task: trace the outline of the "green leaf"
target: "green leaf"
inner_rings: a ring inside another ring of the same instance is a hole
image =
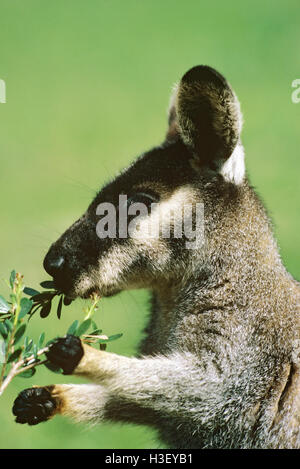
[[[68,330],[67,333],[68,334],[72,335],[76,335],[76,332],[79,322],[78,320],[75,320],[71,325]]]
[[[7,319],[4,322],[5,325],[8,332],[12,332],[13,326],[13,322],[11,320]]]
[[[0,312],[5,313],[9,311],[10,309],[10,307],[4,298],[0,295]]]
[[[110,336],[106,339],[97,339],[99,340],[95,343],[103,344],[116,340],[123,336],[123,334],[117,334]]]
[[[43,305],[38,303],[39,304],[34,304],[30,312],[30,314],[29,321],[35,312],[36,313],[40,308],[42,308]]]
[[[22,298],[20,303],[21,309],[19,315],[19,319],[21,319],[29,313],[32,308],[33,304],[33,301],[27,298]]]
[[[50,362],[46,362],[44,365],[51,371],[55,373],[61,374],[62,372],[61,368],[59,367],[58,367]]]
[[[11,271],[9,282],[12,289],[13,288],[15,279],[16,277],[16,271],[14,270]]]
[[[121,333],[117,334],[116,334],[108,337],[108,341],[110,341],[108,342],[116,340],[122,337],[124,335]]]
[[[29,341],[27,336],[25,339],[26,340],[27,338],[27,342],[25,347],[25,341],[24,344],[24,355],[30,352],[31,352],[32,347],[33,345],[33,341],[31,338]]]
[[[36,344],[34,344],[33,349],[33,354],[35,359],[38,360],[38,354],[37,356],[38,348]]]
[[[26,294],[32,297],[40,293],[40,292],[36,290],[29,287],[25,287],[23,291]]]
[[[55,340],[56,339],[59,337],[56,337],[46,342],[45,347],[49,347]]]
[[[6,340],[8,336],[8,332],[3,322],[2,324],[0,321],[0,333],[2,336],[4,340]]]
[[[89,332],[89,335],[98,335],[102,333],[102,330],[98,329],[95,329],[97,330],[93,330],[92,332]]]
[[[59,320],[61,317],[62,305],[63,301],[63,297],[62,295],[59,301],[57,311],[57,316]]]
[[[13,292],[11,295],[10,293],[10,298],[12,303],[15,304],[17,304],[17,298],[15,294]]]
[[[49,289],[55,289],[55,286],[53,281],[44,281],[40,283],[40,286],[42,286],[42,288]]]
[[[24,378],[29,378],[33,376],[36,372],[36,369],[35,368],[31,368],[27,370],[26,370],[23,372],[17,375],[18,376]]]
[[[36,303],[43,302],[48,300],[52,300],[53,297],[56,296],[56,292],[47,291],[45,292],[34,295],[33,300]]]
[[[40,316],[41,318],[45,318],[50,314],[51,308],[51,301],[50,301],[44,305],[40,312]]]
[[[14,345],[16,345],[22,337],[24,335],[26,328],[26,324],[22,324],[18,329],[15,334],[14,339]]]
[[[38,343],[38,348],[39,350],[42,346],[44,342],[45,338],[45,332],[44,332],[39,336]]]
[[[7,362],[10,363],[17,360],[20,356],[22,353],[22,348],[19,348],[13,352],[9,357]]]
[[[91,324],[91,319],[87,319],[81,323],[76,333],[76,335],[80,337],[82,335],[88,330]]]
[[[99,328],[98,327],[95,321],[93,319],[92,322],[92,326],[95,330]]]

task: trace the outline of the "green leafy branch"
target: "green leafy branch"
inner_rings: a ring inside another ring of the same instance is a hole
[[[12,380],[17,376],[25,378],[30,378],[35,374],[37,366],[44,365],[53,372],[62,373],[61,369],[54,366],[46,359],[41,357],[49,350],[50,340],[45,345],[45,332],[41,333],[36,343],[25,334],[27,327],[26,319],[30,319],[36,311],[40,310],[40,317],[44,318],[49,315],[52,307],[52,301],[56,295],[60,297],[57,309],[57,317],[61,318],[62,305],[68,306],[73,301],[54,289],[54,283],[50,281],[43,282],[39,285],[49,290],[41,292],[25,286],[21,275],[12,270],[9,281],[9,286],[11,290],[10,299],[6,300],[0,295],[0,396]],[[123,334],[117,334],[110,336],[103,335],[101,330],[92,318],[98,307],[100,296],[92,295],[88,307],[84,310],[85,314],[82,322],[76,320],[71,324],[66,333],[78,336],[85,343],[95,346],[99,345],[101,350],[105,350],[107,343],[120,338]],[[23,297],[24,294],[29,295],[31,298]]]

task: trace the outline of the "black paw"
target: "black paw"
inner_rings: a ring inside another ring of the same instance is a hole
[[[45,353],[49,361],[63,370],[64,374],[72,374],[72,373],[80,361],[84,353],[81,341],[79,337],[72,335],[67,334],[65,337],[59,338],[52,342],[49,347],[49,351]]]
[[[29,388],[22,391],[15,400],[12,411],[16,417],[15,421],[18,423],[25,424],[34,425],[47,420],[54,414],[56,407],[56,403],[55,399],[51,397],[51,393],[44,387],[32,387],[34,388]]]

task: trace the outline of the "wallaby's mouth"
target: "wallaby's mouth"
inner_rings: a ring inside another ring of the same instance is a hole
[[[81,298],[85,299],[89,299],[91,296],[96,295],[100,297],[102,296],[99,289],[97,288],[91,287],[85,292],[79,295]]]
[[[88,275],[83,276],[78,272],[71,268],[65,257],[59,255],[52,249],[50,249],[44,260],[44,267],[47,273],[52,277],[55,288],[66,296],[72,300],[78,297],[85,299],[90,298],[94,293],[100,296],[104,296],[100,292],[98,288]]]
[[[109,297],[119,293],[122,289],[115,285],[103,285],[99,286],[90,275],[85,275],[73,276],[67,272],[63,272],[61,275],[57,274],[54,276],[52,276],[54,285],[57,290],[61,292],[67,297],[73,300],[77,298],[88,299],[92,296],[96,294],[100,297]]]
[[[121,292],[123,290],[121,289],[114,288],[113,290],[109,290],[105,289],[106,290],[101,290],[97,287],[94,287],[90,288],[84,292],[77,295],[83,299],[88,299],[92,297],[94,295],[96,295],[100,297],[110,297],[115,295]]]
[[[57,278],[53,278],[53,282],[56,289],[64,294],[65,296],[71,300],[73,300],[78,297],[78,293],[77,295],[74,290],[71,285],[72,284],[66,285],[66,284],[62,282],[57,280]]]
[[[95,295],[102,297],[110,297],[115,295],[122,291],[122,289],[114,287],[113,289],[109,288],[100,288],[95,285],[90,287],[86,289],[80,288],[80,286],[73,285],[69,285],[69,288],[66,288],[66,284],[62,289],[62,285],[58,286],[58,284],[54,279],[54,285],[61,291],[69,298],[73,300],[77,298],[88,299]]]
[[[79,297],[83,299],[88,299],[94,294],[100,295],[98,288],[90,287],[91,288],[81,290],[76,288],[76,282],[65,276],[63,279],[58,277],[53,277],[53,282],[56,289],[64,294],[68,299],[74,300]]]

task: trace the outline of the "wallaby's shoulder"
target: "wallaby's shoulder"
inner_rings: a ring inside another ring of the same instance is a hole
[[[219,175],[208,175],[189,188],[191,192],[198,190],[199,198],[204,201],[205,209],[209,214],[205,219],[205,243],[201,254],[183,270],[180,281],[170,279],[169,284],[158,287],[152,298],[150,320],[145,332],[146,336],[141,346],[142,353],[156,353],[163,350],[181,348],[199,353],[206,349],[214,352],[220,357],[220,353],[225,353],[233,336],[235,340],[235,347],[242,346],[254,350],[259,347],[274,355],[285,354],[285,359],[289,359],[293,353],[299,336],[300,318],[300,285],[287,271],[282,262],[273,232],[273,225],[262,201],[247,179],[237,186],[222,180]]]

